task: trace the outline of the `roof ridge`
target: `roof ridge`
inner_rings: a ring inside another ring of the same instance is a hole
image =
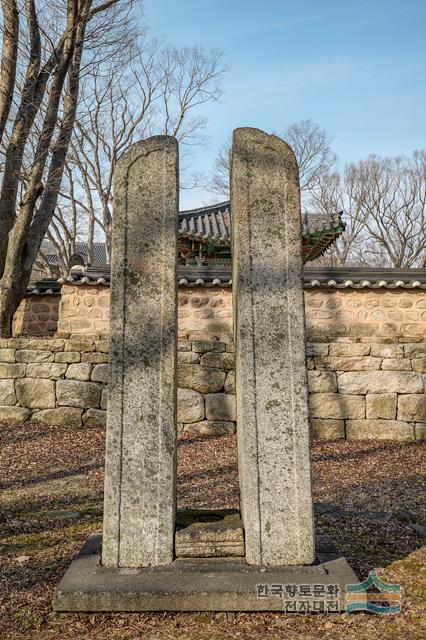
[[[198,213],[203,214],[201,213],[211,212],[228,208],[230,205],[230,199],[216,204],[210,205],[206,205],[202,207],[197,207],[197,208],[179,211],[179,216],[194,215]]]

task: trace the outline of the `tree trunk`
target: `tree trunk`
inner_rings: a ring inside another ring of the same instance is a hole
[[[25,293],[26,287],[26,283],[22,291],[22,284],[19,271],[3,277],[0,281],[0,337],[9,337],[12,335],[13,317]]]
[[[0,142],[1,142],[12,103],[15,83],[18,46],[19,32],[19,18],[16,0],[2,0],[3,20],[3,42],[1,58],[0,75]]]

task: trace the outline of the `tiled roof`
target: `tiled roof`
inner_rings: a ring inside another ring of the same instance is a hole
[[[178,233],[179,237],[189,237],[204,240],[209,239],[229,243],[231,238],[231,229],[230,202],[224,202],[216,205],[185,211],[179,212],[179,226]]]
[[[218,204],[180,212],[179,217],[179,237],[188,237],[203,240],[211,240],[226,243],[230,243],[232,232],[231,206],[229,201]],[[342,220],[342,212],[330,214],[302,214],[302,236],[309,236],[324,231],[333,231],[340,227],[344,227]]]
[[[410,289],[417,288],[426,289],[426,269],[373,268],[345,267],[323,268],[312,269],[304,267],[304,284],[305,288],[314,288],[318,287],[343,289],[346,288],[361,289],[365,288],[370,289],[393,289],[397,288]]]
[[[105,243],[93,243],[93,265],[101,265],[106,264],[107,260],[106,246]],[[55,265],[59,263],[56,250],[53,244],[46,240],[42,243],[41,250],[48,264]],[[88,242],[75,242],[75,252],[73,255],[79,255],[83,259],[84,265],[88,263]]]
[[[305,267],[303,273],[304,289],[321,288],[356,289],[426,289],[426,269],[403,269],[385,268],[381,269],[349,267],[321,268],[310,269]],[[105,265],[102,269],[89,268],[87,272],[81,275],[74,275],[67,278],[54,279],[48,278],[36,283],[32,288],[28,290],[27,295],[34,295],[59,294],[62,284],[67,283],[78,285],[88,284],[93,286],[101,284],[109,286],[110,282],[110,273],[109,266]],[[226,287],[232,285],[232,272],[228,269],[217,267],[179,267],[178,280],[178,286],[211,286],[218,285]]]
[[[232,232],[231,205],[229,201],[218,204],[180,212],[178,234],[182,238],[192,238],[203,241],[208,240],[222,244],[229,245],[231,240]],[[316,214],[303,214],[302,219],[302,235],[308,243],[304,252],[308,254],[307,259],[312,259],[323,253],[343,230],[344,226],[340,212],[332,215]],[[105,243],[94,243],[92,266],[99,266],[108,263]],[[41,250],[48,263],[53,266],[58,264],[57,252],[53,244],[46,239],[42,244]],[[84,265],[88,265],[88,242],[76,242],[73,257],[80,256]]]

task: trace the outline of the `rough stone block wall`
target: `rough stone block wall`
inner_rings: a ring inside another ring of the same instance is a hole
[[[417,342],[395,343],[362,342],[345,338],[332,342],[308,343],[308,380],[312,436],[321,439],[376,439],[409,440],[426,439],[426,344]],[[72,426],[104,425],[106,420],[108,367],[108,341],[100,336],[91,338],[75,335],[68,339],[17,338],[0,339],[0,423],[16,423],[26,421]],[[180,430],[204,434],[232,433],[236,429],[234,359],[233,344],[215,340],[180,340],[178,346],[178,425]]]
[[[310,393],[309,401],[312,433],[314,437],[325,439],[345,438],[350,439],[383,439],[402,440],[425,439],[426,433],[426,344],[417,343],[395,344],[348,342],[308,344],[308,381]]]
[[[57,331],[58,327],[59,309],[61,299],[60,295],[32,295],[27,297],[23,300],[14,316],[13,329],[13,334],[16,336],[22,335],[43,336],[54,335]]]
[[[70,340],[58,339],[22,338],[0,339],[0,423],[15,423],[29,420],[34,423],[69,426],[94,425],[105,425],[108,366],[108,340],[91,340],[78,336]]]
[[[193,433],[209,434],[235,433],[236,423],[234,353],[233,343],[216,341],[204,341],[200,340],[188,341],[184,340],[178,342],[178,421],[179,429]]]

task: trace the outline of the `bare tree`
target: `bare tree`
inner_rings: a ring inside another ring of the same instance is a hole
[[[222,62],[222,54],[217,51],[206,52],[197,47],[168,47],[156,41],[149,42],[143,35],[132,52],[131,61],[127,64],[104,65],[101,73],[86,76],[67,163],[67,178],[48,234],[62,256],[74,249],[68,240],[69,234],[75,238],[77,218],[86,219],[81,230],[88,243],[88,261],[92,262],[92,249],[95,236],[105,238],[108,257],[110,252],[113,200],[113,182],[117,160],[135,140],[157,134],[174,135],[181,143],[181,158],[190,153],[194,146],[201,143],[205,121],[200,112],[200,107],[207,102],[218,101],[221,95],[220,83],[226,68]],[[63,234],[63,226],[68,220],[68,231]]]
[[[15,0],[2,0],[3,24],[3,42],[0,69],[0,143],[1,143],[12,103],[13,95],[13,89],[15,84],[19,33],[19,19],[17,5]]]
[[[301,192],[303,197],[319,188],[320,179],[324,175],[330,173],[336,163],[336,156],[331,147],[332,140],[329,134],[317,124],[308,119],[288,126],[280,136],[292,147],[298,163]],[[231,147],[231,140],[229,139],[220,149],[216,158],[214,174],[209,186],[211,191],[225,198],[229,198],[229,155]]]
[[[130,4],[127,0],[63,0],[59,3],[39,5],[33,0],[24,0],[24,9],[16,14],[16,4],[4,0],[3,5],[3,52],[6,45],[9,61],[2,67],[0,92],[5,120],[3,135],[3,179],[0,192],[0,335],[10,335],[14,313],[25,292],[36,257],[55,210],[77,109],[80,78],[85,66],[95,60],[103,45],[107,43],[111,53],[120,39],[132,32],[128,19]],[[11,47],[9,32],[15,37],[22,21],[24,38],[18,63],[26,68],[22,83],[17,83],[13,68],[14,51]],[[18,104],[14,114],[11,108],[14,101]]]
[[[419,267],[426,267],[426,151],[415,151],[411,157],[382,158],[372,155],[365,160],[347,165],[342,177],[337,174],[323,176],[320,186],[311,199],[311,207],[318,211],[331,213],[342,208],[345,212],[347,226],[345,232],[325,259],[334,264],[348,264],[364,266]]]

